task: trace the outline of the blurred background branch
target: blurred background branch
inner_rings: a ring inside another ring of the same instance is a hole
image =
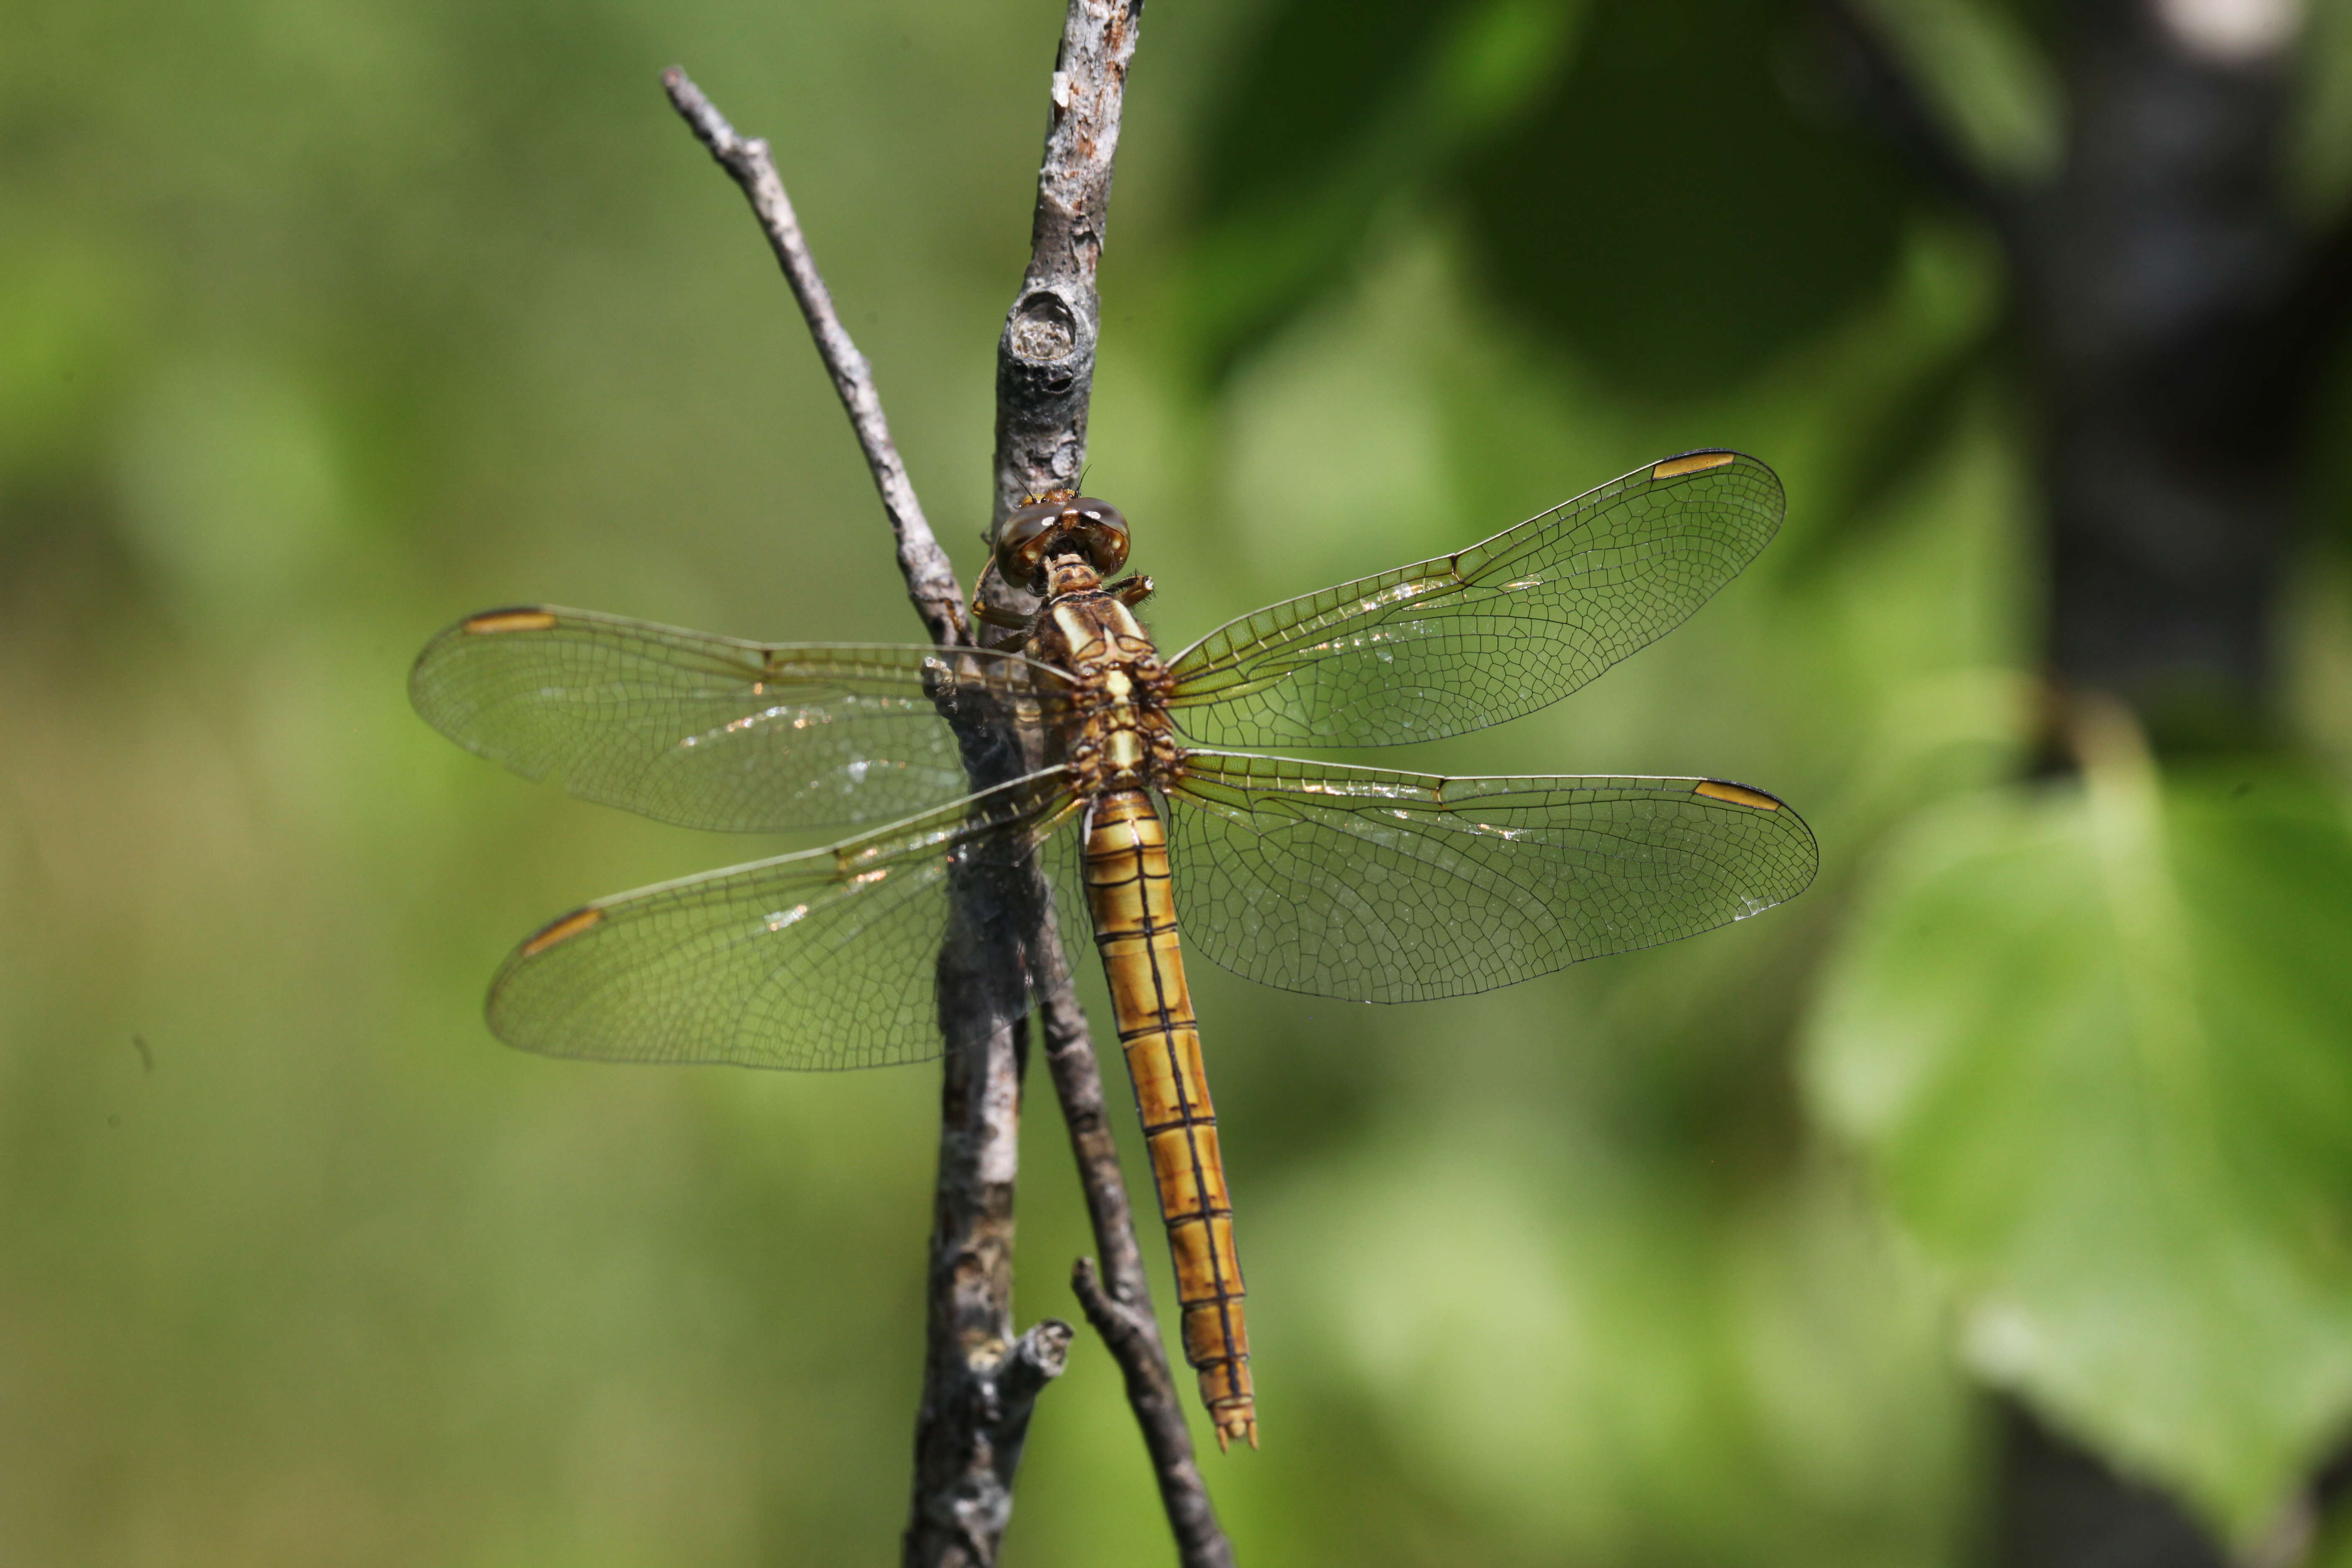
[[[1900,58],[1878,23],[1844,0],[1822,0],[1817,10],[1825,65],[1836,88],[1873,121],[1919,174],[1937,189],[2003,230],[2017,219],[2012,196],[1999,184],[1997,174],[1983,167],[1949,127]]]

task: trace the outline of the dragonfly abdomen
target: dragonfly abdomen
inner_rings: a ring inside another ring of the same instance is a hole
[[[1222,1447],[1236,1436],[1255,1444],[1255,1425],[1243,1303],[1244,1285],[1233,1240],[1231,1206],[1177,931],[1165,828],[1149,793],[1125,789],[1097,797],[1089,814],[1085,870],[1087,897],[1171,1247],[1186,1359],[1195,1369]]]

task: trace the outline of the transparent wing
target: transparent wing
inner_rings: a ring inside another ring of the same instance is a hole
[[[579,610],[528,606],[473,616],[438,634],[421,653],[410,678],[412,700],[424,719],[466,748],[580,796],[687,826],[761,832],[892,820],[961,797],[970,788],[945,714],[962,705],[991,704],[1017,722],[1036,722],[1028,661],[1009,653],[885,645],[773,645],[742,641]]]
[[[1055,834],[1039,847],[1038,862],[1056,915],[1066,961],[1073,972],[1081,972],[1097,962],[1092,920],[1086,896],[1084,864],[1083,803],[1079,803],[1078,830]]]
[[[1559,776],[1451,778],[1231,753],[1192,752],[1171,796],[1175,894],[1184,941],[1226,968],[1275,987],[1354,1000],[1394,1003],[1468,994],[1527,979],[1576,962],[1669,942],[1759,912],[1801,892],[1813,877],[1818,857],[1811,833],[1793,811],[1763,792],[1715,780]]]
[[[1768,467],[1742,454],[1710,450],[1665,460],[1621,478],[1466,550],[1271,606],[1220,628],[1173,659],[1175,720],[1191,740],[1208,746],[1381,745],[1432,739],[1483,728],[1550,704],[1682,622],[1759,553],[1777,531],[1784,510],[1781,486]]]
[[[549,924],[511,953],[493,983],[487,1010],[492,1031],[509,1045],[543,1054],[617,1061],[726,1063],[779,1068],[844,1069],[924,1059],[939,1054],[933,987],[936,963],[949,924],[949,890],[961,875],[1007,875],[1076,808],[1058,769],[1028,777],[837,846],[709,873],[599,900]]]

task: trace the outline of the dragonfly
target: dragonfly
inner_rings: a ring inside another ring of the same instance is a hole
[[[1221,1445],[1258,1438],[1234,1212],[1182,958],[1187,946],[1252,981],[1320,996],[1387,1004],[1459,996],[1717,928],[1796,897],[1816,872],[1817,845],[1798,813],[1767,791],[1720,778],[1435,775],[1286,757],[1279,748],[1378,747],[1475,731],[1552,704],[1684,621],[1766,547],[1783,516],[1782,487],[1765,464],[1732,450],[1699,450],[1650,464],[1465,549],[1258,609],[1163,660],[1135,614],[1152,584],[1128,575],[1129,522],[1106,501],[1056,490],[1013,510],[993,534],[998,574],[1041,603],[1026,616],[975,598],[974,616],[1025,633],[1008,647],[749,642],[585,611],[526,605],[469,616],[435,637],[415,664],[410,692],[424,719],[472,751],[577,795],[696,828],[759,832],[879,824],[840,842],[603,898],[551,921],[515,948],[492,982],[486,1015],[499,1039],[535,1053],[605,1060],[834,1070],[922,1060],[940,1052],[933,973],[959,868],[1037,866],[1052,918],[1083,919],[1100,952],[1171,1250],[1183,1348]],[[960,739],[984,721],[1022,739],[1024,768],[975,791]]]

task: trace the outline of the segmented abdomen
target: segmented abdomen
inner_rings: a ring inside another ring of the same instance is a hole
[[[1217,1426],[1221,1447],[1236,1436],[1256,1443],[1243,1302],[1244,1287],[1233,1240],[1230,1204],[1178,938],[1164,826],[1149,794],[1124,790],[1097,798],[1090,811],[1085,873],[1089,907],[1153,1167],[1158,1194],[1172,1252],[1186,1359],[1198,1372],[1202,1399]]]

